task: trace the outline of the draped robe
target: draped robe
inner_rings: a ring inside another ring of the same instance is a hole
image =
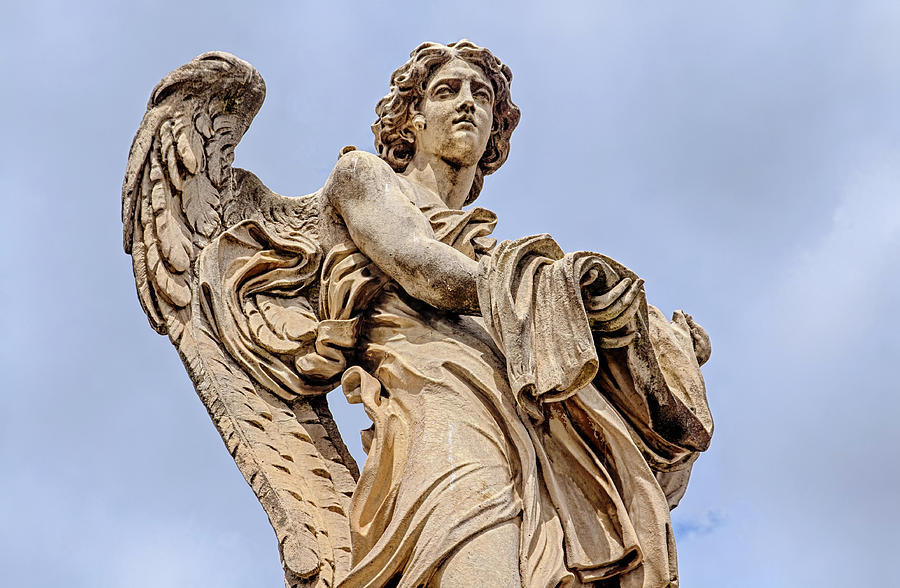
[[[349,401],[362,403],[374,426],[362,434],[368,456],[352,500],[350,516],[354,566],[340,586],[425,586],[452,552],[476,534],[518,518],[520,571],[524,587],[593,585],[653,588],[678,585],[669,511],[682,496],[695,455],[707,447],[712,430],[703,381],[686,317],[677,311],[671,322],[643,300],[635,320],[638,338],[625,348],[605,349],[601,334],[591,333],[579,286],[592,267],[618,278],[637,276],[612,260],[590,252],[565,255],[547,235],[492,245],[493,213],[481,208],[464,211],[423,207],[437,239],[479,261],[478,293],[482,316],[477,318],[439,310],[413,298],[384,274],[349,241],[331,248],[323,264],[320,309],[323,321],[359,321],[355,355],[341,382]]]

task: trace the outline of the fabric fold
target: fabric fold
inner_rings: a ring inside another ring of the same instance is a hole
[[[395,585],[399,587],[427,585],[447,556],[474,536],[512,519],[519,525],[519,569],[524,587],[580,586],[612,579],[622,588],[652,588],[678,586],[669,510],[683,492],[694,457],[711,425],[689,327],[683,318],[668,322],[642,298],[634,323],[638,338],[625,348],[605,349],[591,329],[582,299],[581,286],[596,281],[599,288],[635,274],[603,255],[585,252],[565,254],[547,234],[501,243],[488,253],[493,217],[482,209],[467,211],[423,210],[438,238],[479,262],[477,288],[482,317],[461,316],[427,307],[388,280],[360,316],[358,365],[345,372],[344,389],[351,402],[362,402],[374,424],[364,435],[369,454],[350,508],[354,566],[341,587]],[[354,274],[336,262],[322,284]],[[325,316],[336,318],[337,302]]]
[[[580,283],[584,276],[602,265],[602,260],[595,255],[584,252],[565,254],[549,235],[538,235],[500,243],[491,255],[480,261],[477,289],[486,329],[505,356],[510,386],[523,409],[535,419],[543,419],[541,403],[559,401],[569,397],[591,381],[597,372],[598,358],[585,310],[580,295]]]

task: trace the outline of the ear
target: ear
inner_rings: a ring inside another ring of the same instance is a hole
[[[426,124],[424,115],[420,114],[413,115],[412,123],[413,127],[418,131],[422,131],[426,128]]]

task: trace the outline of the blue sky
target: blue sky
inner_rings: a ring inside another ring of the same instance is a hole
[[[0,33],[2,136],[0,143],[0,334],[0,360],[5,382],[0,409],[0,562],[5,585],[28,587],[282,586],[276,543],[263,511],[225,450],[170,343],[150,330],[136,299],[129,258],[122,252],[118,201],[127,152],[153,86],[164,74],[205,50],[227,50],[255,64],[267,82],[268,99],[237,151],[236,161],[281,194],[303,194],[320,187],[344,144],[372,150],[370,124],[391,72],[420,41],[470,39],[491,49],[514,70],[513,97],[524,113],[506,166],[487,180],[479,204],[498,212],[501,239],[549,231],[566,250],[591,249],[613,256],[645,278],[649,300],[667,313],[683,307],[710,331],[714,352],[705,372],[716,428],[713,446],[697,463],[687,497],[674,513],[683,587],[877,586],[891,584],[898,547],[900,459],[897,301],[900,287],[900,5],[894,2],[605,2],[392,4],[335,2],[81,3],[36,1],[4,4]],[[330,402],[356,455],[365,417],[335,395]]]

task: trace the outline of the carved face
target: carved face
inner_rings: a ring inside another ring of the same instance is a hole
[[[483,154],[491,134],[493,115],[494,92],[490,81],[480,68],[460,59],[456,58],[441,66],[430,78],[418,111],[424,118],[424,125],[416,125],[416,149],[433,154],[448,162],[458,166],[469,166],[477,164]]]

